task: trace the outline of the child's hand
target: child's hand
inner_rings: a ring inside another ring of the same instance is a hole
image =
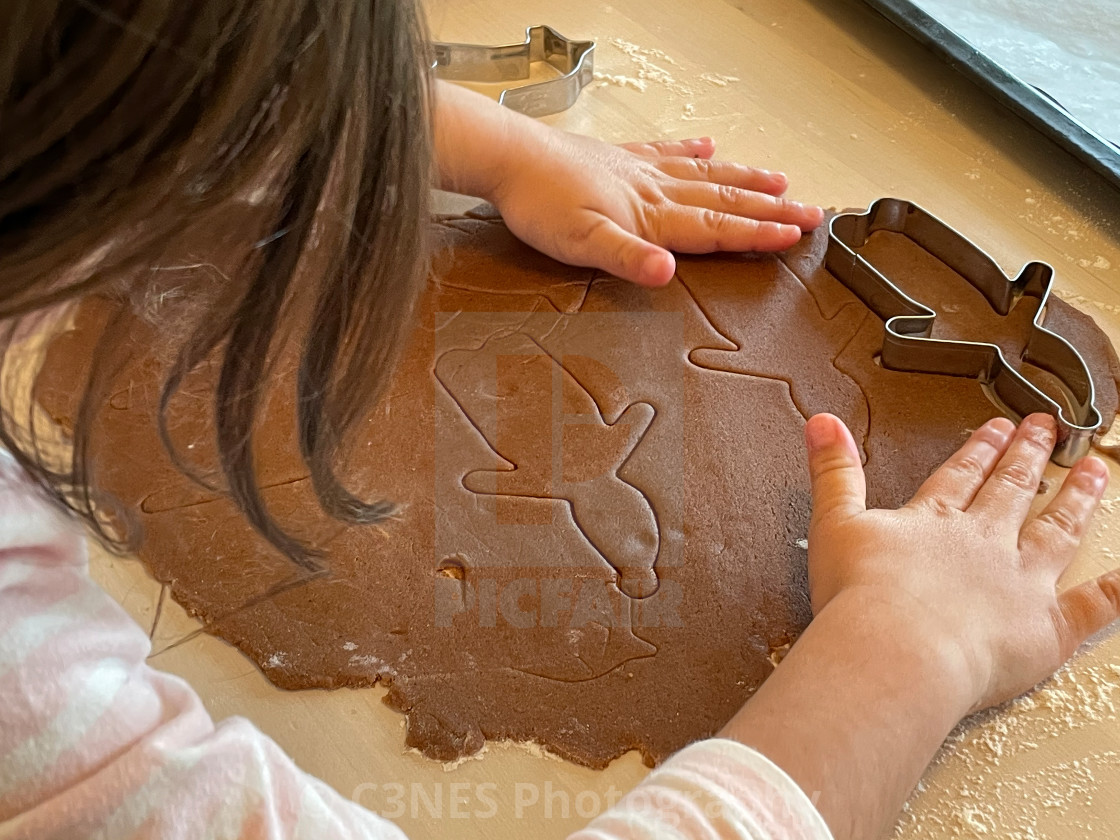
[[[1054,442],[1054,421],[1046,415],[1031,415],[1018,428],[1003,418],[986,423],[900,510],[866,510],[864,475],[852,436],[836,417],[818,414],[805,425],[814,503],[809,538],[809,578],[815,617],[779,667],[720,733],[762,751],[786,771],[815,802],[837,840],[882,836],[942,742],[962,716],[1021,693],[1057,669],[1087,637],[1120,616],[1120,569],[1058,595],[1055,584],[1072,559],[1108,477],[1102,461],[1087,457],[1071,469],[1058,493],[1038,517],[1027,517]]]
[[[508,110],[471,91],[444,83],[436,84],[435,141],[439,183],[446,189],[485,198],[497,207],[511,231],[526,243],[555,258],[573,265],[595,267],[645,286],[668,284],[676,269],[670,249],[688,253],[785,249],[823,221],[822,210],[780,198],[787,188],[786,176],[728,162],[711,161],[714,145],[710,138],[617,146],[555,129]]]
[[[522,157],[511,161],[492,198],[513,233],[537,249],[566,263],[597,267],[641,285],[659,286],[669,282],[675,272],[675,260],[668,249],[692,254],[720,251],[778,251],[797,243],[803,230],[810,230],[822,223],[822,210],[780,198],[788,186],[786,176],[729,162],[711,161],[715,146],[711,138],[614,146],[586,137],[552,130],[540,147],[531,145]]]
[[[810,584],[814,614],[839,594],[866,598],[878,609],[897,612],[897,619],[961,666],[965,706],[977,710],[1016,696],[1057,670],[1087,637],[1120,617],[1120,569],[1057,595],[1056,582],[1070,564],[1107,484],[1108,472],[1101,460],[1086,457],[1071,469],[1057,494],[1037,517],[1027,517],[1054,443],[1054,420],[1047,415],[1031,415],[1017,428],[1007,419],[994,419],[976,431],[961,449],[923,484],[913,499],[899,510],[866,510],[864,478],[857,450],[848,430],[835,416],[817,415],[806,426],[814,504],[810,536]]]

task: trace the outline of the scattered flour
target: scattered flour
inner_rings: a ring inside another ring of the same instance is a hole
[[[1120,497],[1108,499],[1108,498],[1101,499],[1099,504],[1102,511],[1111,516],[1116,513],[1117,509],[1120,508]],[[1110,666],[1113,667],[1120,675],[1120,666]]]
[[[706,72],[700,75],[701,79],[715,86],[721,87],[725,87],[732,83],[739,82],[740,78],[735,76]]]
[[[443,772],[451,772],[468,761],[476,761],[481,760],[489,751],[489,742],[486,742],[477,752],[471,755],[465,755],[451,761],[442,763]]]
[[[638,80],[662,86],[679,95],[690,96],[693,92],[690,88],[678,81],[672,71],[665,66],[680,68],[679,64],[663,51],[652,48],[644,48],[619,38],[613,38],[608,42],[627,56],[635,67],[635,72]]]
[[[615,73],[602,70],[594,72],[594,80],[602,85],[610,85],[645,92],[653,85],[657,85],[680,97],[692,98],[694,90],[677,78],[677,71],[681,70],[681,64],[665,52],[655,48],[645,48],[620,38],[612,38],[607,43],[622,53],[630,62],[633,68],[627,73]],[[725,88],[741,80],[736,76],[712,72],[703,72],[698,75],[700,80],[715,87]],[[681,118],[685,120],[697,119],[695,103],[687,102],[682,107]]]
[[[992,711],[974,717],[958,726],[935,761],[933,770],[916,792],[914,803],[906,805],[896,830],[895,840],[940,840],[947,837],[996,837],[1011,840],[1042,840],[1047,836],[1038,824],[1052,810],[1063,815],[1071,809],[1091,810],[1104,782],[1097,774],[1106,772],[1111,778],[1120,767],[1120,752],[1107,750],[1011,775],[1006,768],[998,777],[995,771],[1005,759],[1037,753],[1041,746],[1074,730],[1116,720],[1120,698],[1120,664],[1084,665],[1076,662],[1061,671],[1034,692]],[[1033,758],[1021,763],[1033,768],[1038,762]]]
[[[288,660],[288,654],[283,652],[278,652],[271,655],[269,659],[265,663],[266,668],[277,668],[286,667]]]
[[[630,88],[642,92],[646,91],[648,84],[646,80],[623,75],[616,75],[596,71],[593,75],[594,80],[600,82],[605,85],[611,85],[626,88]]]
[[[564,760],[535,742],[505,741],[486,741],[480,749],[474,754],[462,756],[450,761],[442,763],[443,772],[452,772],[468,762],[481,760],[491,753],[514,749],[526,752],[538,759],[561,762]],[[410,748],[405,751],[421,756],[428,760],[418,748]],[[402,728],[405,724],[403,718],[401,722]]]
[[[1073,293],[1055,288],[1052,292],[1066,302],[1079,307],[1092,306],[1110,314],[1120,314],[1120,305],[1106,303],[1088,298],[1082,295]]]
[[[508,743],[515,748],[525,751],[537,758],[553,761],[563,761],[563,759],[552,753],[536,742],[523,742],[513,741]]]
[[[396,670],[382,659],[370,654],[354,654],[349,657],[348,663],[352,665],[377,669],[379,673],[395,676]]]

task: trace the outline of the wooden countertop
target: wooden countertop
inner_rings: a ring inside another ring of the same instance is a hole
[[[573,38],[595,38],[597,81],[572,109],[547,121],[612,141],[710,135],[718,140],[719,155],[790,173],[793,196],[829,206],[860,206],[886,194],[912,199],[970,234],[1011,271],[1033,258],[1056,265],[1061,293],[1095,316],[1116,342],[1120,332],[1120,196],[1095,180],[1077,162],[1010,116],[855,0],[634,0],[502,3],[497,0],[428,0],[431,30],[441,40],[486,43],[516,42],[527,24],[546,23]],[[515,745],[490,745],[483,757],[450,770],[403,749],[403,720],[381,704],[382,689],[286,692],[273,688],[252,663],[226,644],[202,633],[135,561],[109,557],[94,548],[93,575],[154,637],[153,665],[184,677],[199,691],[215,718],[244,714],[277,740],[303,767],[374,810],[395,818],[412,838],[511,838],[529,831],[539,840],[564,837],[638,781],[646,771],[632,753],[602,772],[590,771]],[[958,731],[914,797],[902,822],[900,837],[1115,838],[1120,830],[1120,633],[1099,640],[1044,689]],[[1114,467],[1114,486],[1069,580],[1080,580],[1119,563],[1120,468]]]

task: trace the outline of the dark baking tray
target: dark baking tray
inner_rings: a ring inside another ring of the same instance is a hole
[[[1116,188],[1120,190],[1120,147],[1094,132],[1068,113],[1062,106],[1042,91],[1019,80],[955,33],[907,0],[863,0],[870,6],[920,43],[938,53],[953,68],[971,80],[1042,133],[1069,151]]]

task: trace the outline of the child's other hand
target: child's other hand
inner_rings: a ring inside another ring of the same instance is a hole
[[[824,218],[821,209],[782,199],[787,186],[786,176],[728,162],[711,161],[715,145],[710,138],[613,146],[594,139],[561,131],[512,111],[479,94],[445,81],[435,84],[434,135],[437,185],[449,190],[486,199],[497,207],[511,231],[526,243],[556,259],[578,266],[595,267],[642,285],[659,287],[671,281],[676,265],[670,250],[688,253],[783,250],[797,242],[802,232],[818,227]]]
[[[586,137],[548,129],[529,138],[523,151],[510,159],[491,197],[513,233],[536,249],[569,264],[595,267],[644,286],[662,286],[670,281],[676,269],[671,251],[701,253],[720,251],[779,251],[796,243],[803,232],[816,228],[823,221],[822,209],[781,198],[788,185],[785,175],[712,159],[714,144],[710,138],[630,144],[619,147]]]
[[[901,630],[928,640],[930,654],[940,653],[959,666],[963,708],[982,709],[1020,694],[1058,669],[1087,637],[1120,617],[1120,569],[1057,594],[1057,581],[1070,564],[1106,486],[1109,472],[1099,459],[1086,457],[1070,470],[1057,494],[1037,517],[1028,515],[1055,440],[1055,424],[1048,415],[1031,415],[1017,428],[1007,419],[994,419],[978,429],[958,452],[923,484],[913,499],[899,510],[866,510],[864,476],[856,447],[845,425],[831,415],[817,415],[806,426],[814,505],[809,539],[810,589],[815,614],[836,596],[863,598],[876,611],[895,612]]]

